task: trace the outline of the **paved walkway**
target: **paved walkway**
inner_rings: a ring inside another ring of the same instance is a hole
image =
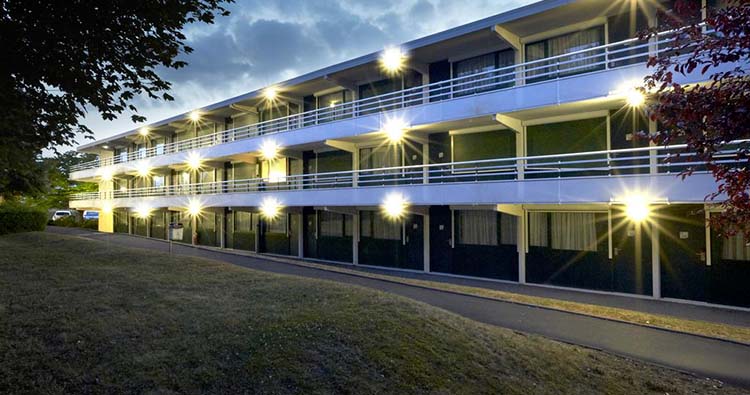
[[[563,312],[418,287],[330,271],[271,261],[259,257],[239,255],[175,244],[174,249],[175,254],[204,257],[262,271],[328,280],[367,287],[400,295],[439,307],[477,321],[518,331],[537,334],[557,340],[608,351],[617,354],[693,373],[699,376],[715,378],[733,384],[750,388],[750,346],[685,334],[678,333]],[[161,241],[120,234],[105,234],[76,229],[50,227],[48,231],[75,235],[98,240],[104,240],[124,246],[168,251],[168,244]]]

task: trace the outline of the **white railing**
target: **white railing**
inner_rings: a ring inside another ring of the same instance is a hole
[[[273,134],[355,117],[472,95],[508,89],[520,84],[529,84],[583,73],[616,68],[645,61],[647,57],[668,49],[661,45],[670,41],[673,31],[660,34],[658,40],[649,42],[635,38],[523,63],[490,70],[349,102],[339,104],[271,120],[170,143],[108,158],[103,158],[72,166],[71,171],[77,171],[128,162],[145,158],[211,146],[259,136]]]
[[[675,145],[667,147],[651,147],[538,156],[533,156],[395,167],[284,176],[280,179],[259,178],[200,183],[73,194],[71,200],[88,200],[207,194],[240,193],[362,187],[423,184],[468,183],[513,181],[521,179],[552,179],[559,178],[616,176],[634,174],[679,173],[689,168],[697,172],[706,171],[706,166],[695,154],[682,152],[686,145]],[[715,155],[718,163],[725,164],[742,163],[742,154],[750,150],[750,140],[742,140],[728,144],[726,148]]]

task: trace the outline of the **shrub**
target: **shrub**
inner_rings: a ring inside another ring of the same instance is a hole
[[[47,214],[44,210],[36,208],[17,205],[5,204],[0,206],[0,235],[4,234],[34,231],[44,231],[47,221]]]
[[[64,217],[57,220],[52,223],[52,224],[56,226],[69,227],[77,227],[81,226],[81,220],[77,219],[75,215],[71,215],[71,216]]]
[[[88,220],[84,220],[80,226],[83,228],[89,229],[98,230],[98,220],[96,219],[92,219]]]

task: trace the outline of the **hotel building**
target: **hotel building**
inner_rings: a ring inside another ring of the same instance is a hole
[[[76,166],[71,179],[98,183],[100,191],[71,196],[71,208],[100,210],[99,230],[166,239],[171,223],[183,225],[183,243],[324,261],[520,283],[745,307],[750,307],[750,250],[742,236],[721,239],[705,225],[715,209],[703,199],[718,187],[710,173],[689,155],[674,156],[683,146],[656,146],[636,134],[659,127],[644,115],[643,98],[634,89],[650,71],[645,64],[648,57],[669,49],[669,31],[649,40],[637,39],[637,31],[658,24],[657,9],[670,9],[669,0],[545,0],[319,70],[79,147],[79,151],[99,155],[97,160]],[[681,83],[700,83],[707,77],[698,74],[676,77]],[[697,172],[684,180],[677,175],[691,165]],[[720,6],[709,0],[707,7]]]

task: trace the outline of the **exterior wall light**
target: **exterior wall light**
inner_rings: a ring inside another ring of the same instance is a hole
[[[392,193],[387,195],[384,200],[380,207],[382,212],[386,218],[392,220],[396,220],[402,218],[406,213],[409,204],[407,200],[403,195],[396,193]]]
[[[270,161],[275,159],[279,156],[280,150],[280,146],[275,141],[271,140],[265,140],[262,144],[260,148],[260,155],[262,159]]]
[[[264,89],[262,94],[265,99],[266,100],[270,102],[275,101],[278,95],[278,91],[277,88],[273,87],[269,87],[265,89]]]
[[[202,167],[203,162],[203,158],[197,153],[194,152],[189,154],[187,158],[186,163],[187,168],[191,171],[197,171],[201,169]]]
[[[382,130],[388,140],[392,144],[396,144],[400,143],[404,139],[408,126],[406,122],[402,119],[398,118],[388,118],[382,126]]]
[[[140,136],[141,136],[145,137],[149,135],[149,129],[146,127],[141,127],[138,132]]]
[[[143,219],[148,218],[151,214],[152,209],[148,206],[144,204],[141,204],[134,208],[134,213],[137,218]]]
[[[138,164],[136,168],[136,172],[138,176],[143,178],[148,177],[151,173],[152,168],[151,167],[148,162],[143,162]]]
[[[199,111],[195,110],[194,111],[190,112],[189,117],[190,121],[191,121],[195,123],[201,120],[201,114]]]
[[[631,107],[636,108],[642,106],[645,102],[645,96],[639,90],[635,88],[631,88],[625,95],[627,104]]]
[[[261,216],[266,219],[271,221],[277,218],[280,214],[283,207],[277,199],[270,197],[266,197],[263,201],[259,207]]]
[[[381,69],[387,73],[391,74],[395,74],[402,70],[404,66],[406,58],[406,54],[402,51],[400,47],[386,47],[380,55],[379,60]]]
[[[111,202],[107,201],[106,201],[102,203],[101,209],[104,214],[107,214],[112,213],[113,209],[113,206]]]
[[[195,199],[190,199],[187,206],[185,209],[186,214],[190,217],[192,218],[196,218],[200,216],[203,210],[203,206],[202,204],[199,200]]]
[[[101,181],[111,181],[113,178],[113,173],[112,169],[108,168],[103,168],[98,171]]]
[[[631,195],[625,199],[625,214],[631,221],[639,223],[647,220],[650,215],[650,208],[647,200],[645,196],[641,195]]]

